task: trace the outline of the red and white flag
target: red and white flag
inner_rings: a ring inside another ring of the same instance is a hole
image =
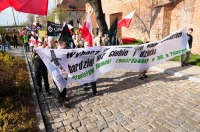
[[[11,6],[12,7],[17,11],[24,12],[24,13],[28,13],[40,15],[47,15],[48,9],[48,0],[0,0],[0,12],[5,9]]]
[[[82,37],[84,38],[85,44],[84,44],[86,48],[87,46],[92,47],[93,45],[93,41],[92,26],[92,22],[90,17],[90,13],[88,12],[85,23],[84,24],[82,32]]]
[[[21,36],[23,36],[23,30],[19,30],[18,28],[19,34]]]
[[[130,13],[121,20],[118,22],[118,28],[120,28],[124,26],[124,27],[128,28],[132,20],[132,18],[135,12],[135,9],[134,11]]]
[[[32,37],[29,39],[29,42],[30,46],[34,46],[36,43],[36,39]]]

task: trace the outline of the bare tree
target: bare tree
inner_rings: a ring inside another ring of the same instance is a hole
[[[131,28],[135,30],[135,29],[139,29],[136,31],[140,31],[143,35],[143,32],[144,34],[145,32],[150,39],[150,35],[152,27],[156,19],[159,12],[160,12],[160,8],[154,8],[154,5],[155,7],[158,3],[158,0],[139,0],[138,3],[134,2],[133,2],[129,0],[129,5],[131,5],[132,9],[137,9],[135,15],[134,15],[136,18],[134,23],[135,24],[130,27],[131,30]]]
[[[47,19],[46,16],[38,16],[39,18],[39,22],[42,24],[46,24]]]
[[[66,11],[64,7],[61,6],[56,8],[55,7],[54,11],[56,14],[60,22],[61,23],[65,22],[66,19],[69,15],[67,11]]]
[[[54,22],[55,20],[55,18],[54,9],[50,11],[49,12],[47,18],[48,21]]]
[[[103,30],[103,33],[108,33],[108,27],[106,22],[105,19],[103,11],[102,6],[101,0],[87,0],[89,4],[90,4],[93,9],[95,13],[96,19],[99,26],[99,28],[102,32]]]
[[[26,21],[25,22],[21,22],[20,25],[26,26],[30,26],[30,22]]]
[[[35,19],[35,15],[31,14],[28,14],[27,17],[29,23],[30,21],[30,24],[34,24],[33,23]]]
[[[69,15],[69,14],[66,10],[65,8],[60,6],[61,7],[56,7],[51,11],[50,12],[47,18],[48,21],[50,21],[54,22],[55,21],[55,17],[59,17],[58,18],[61,24],[62,23],[63,23]]]

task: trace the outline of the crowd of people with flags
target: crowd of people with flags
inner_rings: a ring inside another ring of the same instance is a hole
[[[48,72],[46,67],[44,63],[41,59],[39,55],[35,52],[35,48],[59,49],[64,49],[85,48],[95,46],[100,46],[119,45],[120,41],[117,37],[117,26],[130,25],[131,20],[126,19],[129,21],[124,20],[120,22],[116,21],[118,20],[117,17],[113,23],[113,24],[108,32],[106,33],[102,31],[97,28],[96,30],[96,34],[94,34],[94,30],[92,29],[92,25],[91,20],[89,12],[83,27],[79,24],[79,28],[76,30],[74,30],[74,27],[68,23],[64,23],[63,25],[56,24],[51,22],[48,22],[47,27],[47,34],[45,34],[45,36],[40,37],[39,30],[43,27],[38,22],[36,26],[32,25],[31,26],[27,26],[23,30],[19,30],[19,31],[23,46],[26,52],[32,52],[32,60],[35,78],[36,84],[39,92],[42,92],[42,79],[44,82],[44,87],[48,95],[51,95],[50,88],[49,90]],[[65,101],[67,91],[66,88],[62,88],[65,89],[61,92],[58,91],[59,99],[62,103]],[[96,80],[95,82],[91,82],[93,95],[98,95],[97,89],[96,86]],[[62,68],[59,64],[57,65],[62,73],[63,77],[63,79],[67,79],[67,74]],[[84,91],[88,91],[88,84],[85,84],[82,86]],[[13,35],[13,40],[15,40],[15,44],[17,48],[17,43],[16,35]],[[2,35],[1,40],[3,40],[4,36],[5,35]],[[52,27],[52,25],[56,25],[56,27]],[[131,15],[133,15],[133,11]],[[56,87],[56,83],[54,83]]]
[[[54,27],[51,26],[57,24],[48,25],[52,23],[48,21],[46,31],[47,29],[47,34],[41,38],[38,32],[42,26],[38,22],[36,26],[33,25],[27,26],[22,32],[20,29],[20,35],[23,46],[26,52],[32,52],[32,57],[34,68],[35,78],[36,82],[39,92],[42,92],[42,77],[45,85],[45,89],[48,95],[52,95],[49,89],[48,75],[47,69],[40,57],[35,51],[35,48],[61,49],[85,48],[95,46],[120,45],[120,41],[117,37],[117,27],[119,28],[123,26],[128,28],[131,22],[132,18],[135,11],[133,11],[120,21],[116,18],[113,23],[109,31],[106,33],[100,30],[97,30],[96,37],[94,37],[94,32],[92,28],[92,24],[89,12],[84,23],[83,27],[79,26],[79,30],[75,31],[73,30],[73,26],[69,24],[57,25],[57,30],[55,30],[59,32],[54,32]],[[28,0],[21,1],[17,0],[4,0],[0,2],[0,11],[12,6],[16,10],[22,12],[40,15],[47,15],[48,9],[48,0],[41,1],[39,0],[30,1]],[[6,39],[5,35],[1,35],[0,38],[3,51],[6,43],[10,48],[10,42],[8,38]],[[64,102],[66,95],[66,89],[64,88],[63,92],[59,92],[59,101]],[[98,95],[96,87],[96,80],[95,82],[91,82],[92,86],[92,90],[94,95]],[[67,73],[63,70],[62,65],[57,65],[62,73],[63,77],[62,79],[66,79]],[[86,92],[88,89],[88,84],[83,84],[83,88]],[[17,47],[17,39],[13,34],[13,38],[15,41],[14,45]],[[53,33],[55,35],[49,35]]]

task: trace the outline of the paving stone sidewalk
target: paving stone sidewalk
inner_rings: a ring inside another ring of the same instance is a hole
[[[56,97],[54,85],[51,85],[51,92],[54,93],[52,97],[45,94],[39,94],[39,98],[40,104],[47,130],[48,131],[65,131],[70,132],[77,131],[84,132],[88,131],[92,132],[96,132],[100,131],[105,132],[120,131],[118,132],[129,131],[143,132],[150,131],[162,132],[167,131],[193,131],[195,132],[200,131],[200,89],[199,84],[188,80],[182,80],[181,78],[153,71],[149,71],[148,74],[149,78],[145,79],[144,81],[138,80],[138,72],[129,70],[117,70],[103,75],[97,82],[98,91],[102,94],[99,96],[92,96],[91,90],[88,92],[84,92],[78,84],[71,84],[68,89],[70,93],[70,102],[67,103],[66,108],[61,106]]]
[[[145,132],[149,131],[158,132],[178,131],[183,132],[187,131],[200,132],[200,84],[189,80],[184,75],[182,76],[177,75],[177,77],[172,74],[169,75],[152,70],[148,70],[148,78],[144,80],[138,80],[138,71],[126,70],[118,70],[107,73],[97,80],[97,87],[101,95],[93,97],[90,86],[90,91],[86,92],[82,90],[81,86],[75,83],[70,85],[68,89],[68,94],[70,101],[66,103],[66,107],[62,106],[57,99],[56,89],[52,81],[50,80],[52,96],[50,96],[44,93],[38,93],[38,98],[47,132],[65,132],[63,131],[70,132],[96,132],[100,131],[105,132],[124,132],[128,131]],[[198,76],[196,72],[196,75],[190,75],[193,76]]]

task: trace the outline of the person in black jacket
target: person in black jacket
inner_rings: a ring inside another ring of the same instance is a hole
[[[181,55],[181,66],[183,67],[184,66],[188,66],[188,62],[190,58],[191,51],[187,51],[189,52],[186,52],[186,57],[184,61],[184,54]],[[192,48],[193,36],[191,35],[193,31],[193,28],[189,28],[187,35],[188,36],[188,40],[189,48],[191,49]]]
[[[12,36],[13,42],[14,49],[15,48],[17,48],[18,44],[17,35],[13,33],[13,38]]]
[[[44,63],[40,57],[35,51],[35,50],[33,51],[32,60],[34,65],[34,69],[35,75],[36,84],[39,88],[39,92],[42,92],[42,79],[43,77],[45,88],[45,89],[48,95],[52,95],[51,94],[49,91],[49,85],[48,76],[48,72],[46,67]],[[41,43],[40,41],[39,43]]]

